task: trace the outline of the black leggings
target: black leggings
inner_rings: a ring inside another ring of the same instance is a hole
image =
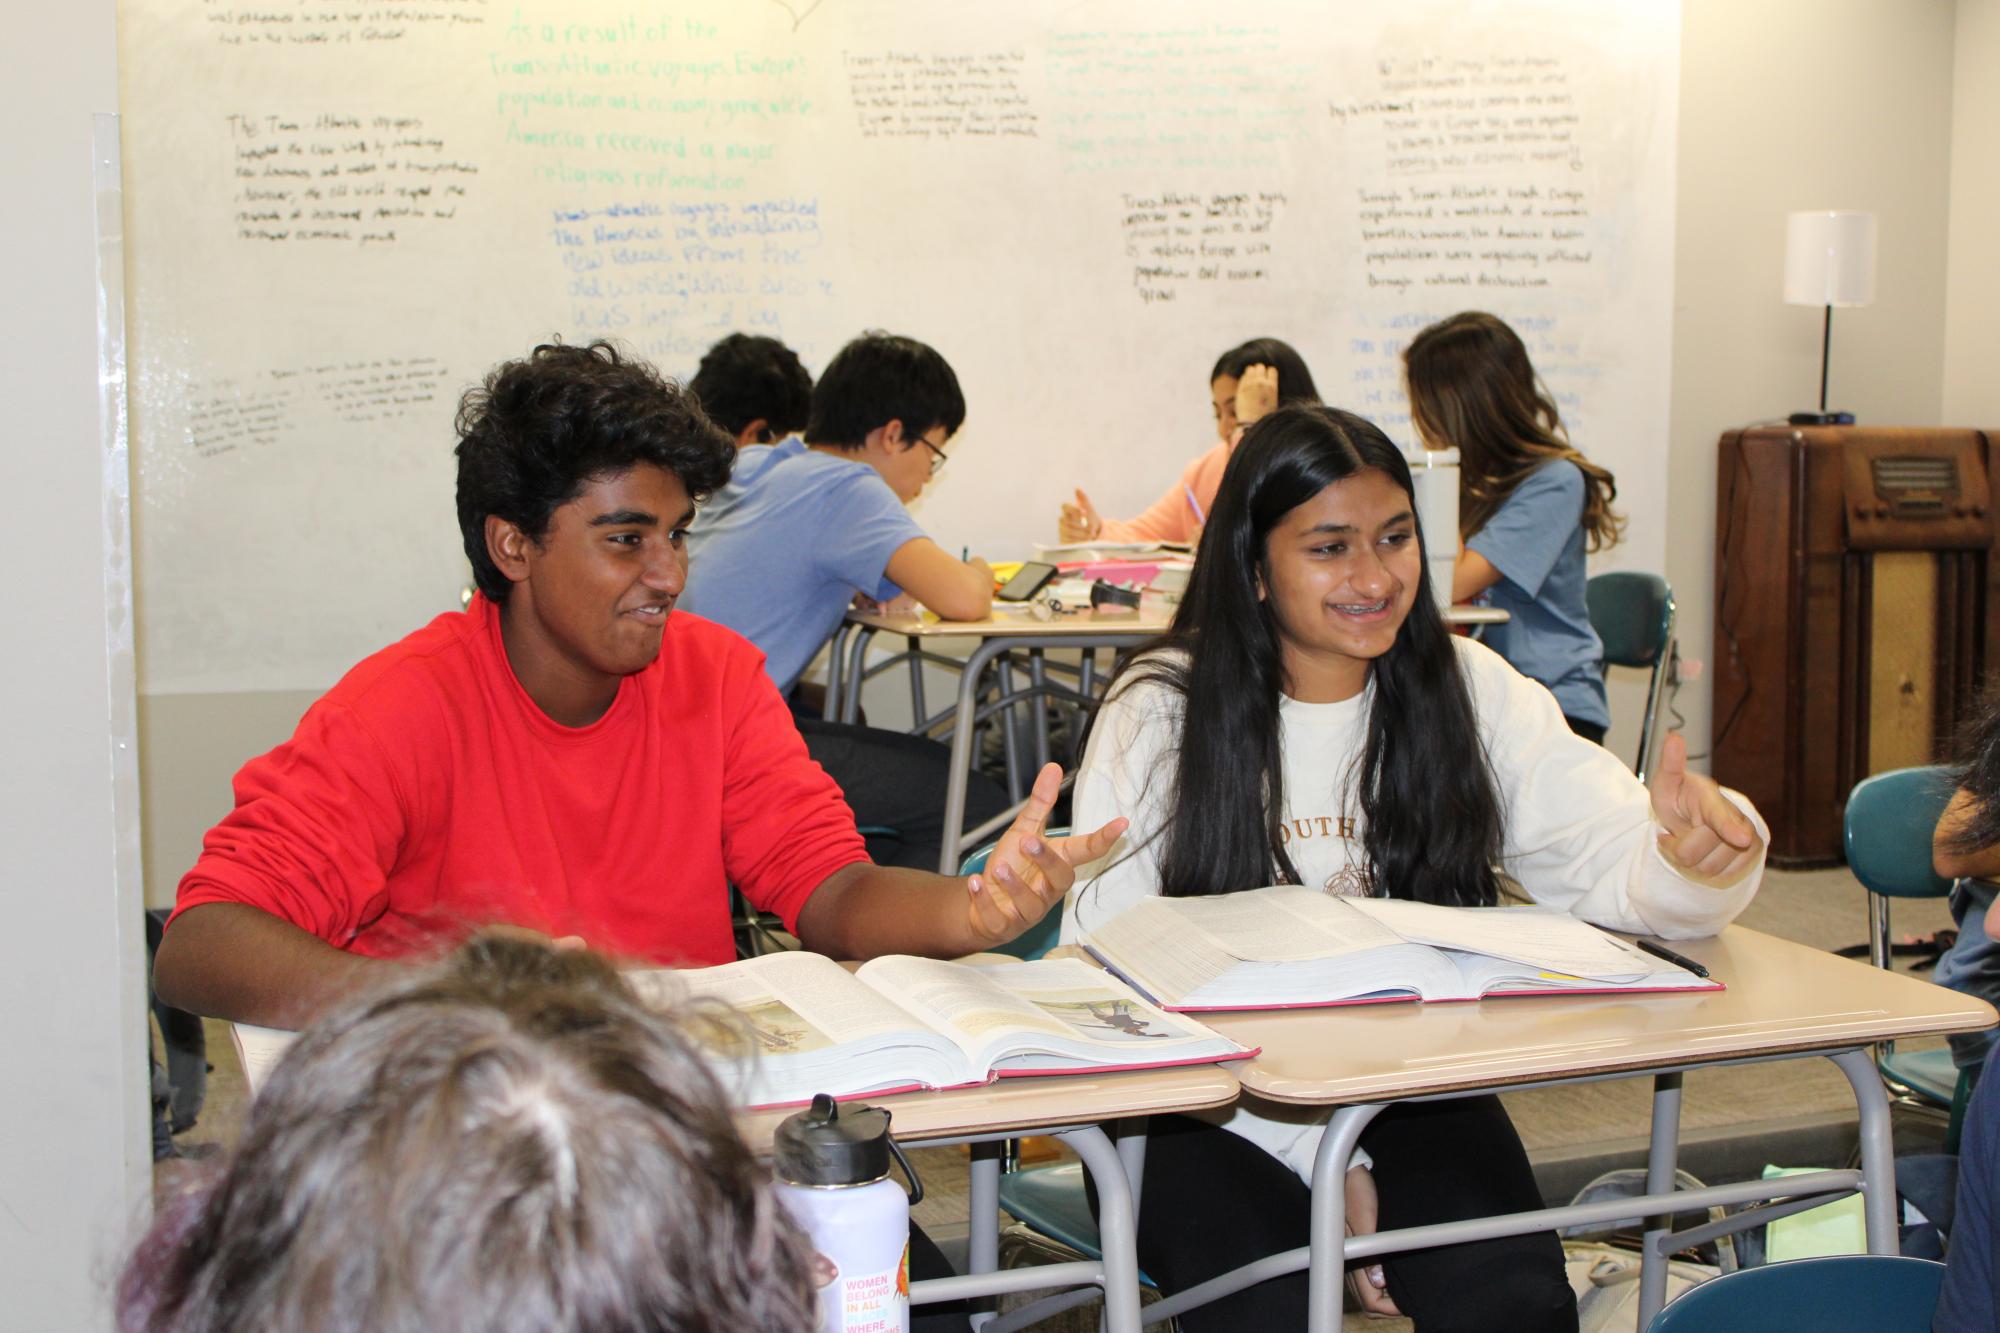
[[[1607,731],[1605,726],[1580,720],[1565,714],[1564,719],[1571,731],[1575,734],[1600,746]]]
[[[800,718],[796,720],[810,755],[837,783],[866,839],[871,859],[878,864],[937,871],[943,841],[945,798],[950,769],[950,748],[934,740],[883,729]],[[969,775],[963,828],[974,828],[1010,805],[1006,791],[976,770]]]
[[[1256,1259],[1309,1244],[1310,1190],[1290,1168],[1238,1135],[1190,1118],[1168,1115],[1151,1119],[1138,1230],[1140,1268],[1172,1294]],[[1381,1230],[1540,1208],[1542,1204],[1524,1149],[1497,1097],[1481,1096],[1441,1102],[1395,1105],[1378,1116],[1363,1134],[1361,1144],[1373,1156]],[[1389,1293],[1419,1333],[1575,1333],[1578,1315],[1555,1233],[1543,1233],[1412,1251],[1382,1258]],[[1301,1329],[1307,1321],[1308,1277],[1303,1271],[1265,1282],[1181,1316],[1186,1332]]]

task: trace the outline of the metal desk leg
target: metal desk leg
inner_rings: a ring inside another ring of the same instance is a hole
[[[1865,1221],[1869,1253],[1895,1256],[1899,1251],[1893,1151],[1890,1108],[1882,1082],[1867,1050],[1854,1049],[1829,1056],[1847,1077],[1857,1101]]]
[[[951,756],[943,821],[939,873],[948,876],[957,874],[962,855],[963,824],[969,777],[975,758],[974,718],[977,714],[979,682],[985,667],[994,657],[1006,651],[1006,640],[989,639],[982,642],[967,660],[959,681],[956,716],[951,739]]]
[[[1342,1319],[1346,1227],[1344,1188],[1345,1175],[1360,1134],[1384,1108],[1381,1103],[1336,1108],[1324,1133],[1314,1162],[1311,1196],[1308,1333],[1338,1333]]]
[[[1046,657],[1044,649],[1036,648],[1030,650],[1031,683],[1037,693],[1032,703],[1034,754],[1034,772],[1037,776],[1050,761],[1050,727],[1051,713],[1050,702],[1044,693],[1047,685]]]
[[[832,722],[839,721],[842,701],[846,644],[854,629],[852,624],[843,620],[834,633],[828,651],[828,678],[822,712],[822,720]]]
[[[1655,1075],[1647,1186],[1649,1194],[1671,1193],[1676,1187],[1678,1136],[1680,1120],[1682,1075],[1679,1071]],[[1636,1327],[1648,1329],[1664,1303],[1669,1256],[1655,1253],[1655,1239],[1672,1228],[1672,1210],[1665,1214],[1647,1219],[1642,1256],[1640,1300]]]
[[[1148,1120],[1143,1117],[1117,1121],[1115,1127],[1117,1149],[1124,1165],[1130,1190],[1135,1220],[1141,1206],[1144,1162],[1147,1143]]]
[[[1004,1144],[996,1141],[972,1144],[969,1181],[968,1272],[974,1276],[998,1272],[998,1191],[1000,1160]],[[976,1330],[994,1318],[989,1311],[971,1315],[971,1323]]]
[[[863,690],[866,650],[876,633],[872,628],[862,628],[850,636],[840,721],[852,725],[858,720]]]
[[[1006,766],[1009,802],[1019,802],[1025,797],[1021,764],[1020,703],[1008,705],[995,715],[1001,726]],[[1003,653],[997,658],[996,677],[997,687],[1001,697],[1014,693],[1012,662],[1011,653]]]
[[[1088,1126],[1062,1135],[1082,1160],[1098,1191],[1100,1240],[1104,1278],[1104,1327],[1108,1333],[1141,1333],[1134,1198],[1120,1154],[1101,1129]]]

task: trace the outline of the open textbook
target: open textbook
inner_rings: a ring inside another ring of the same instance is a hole
[[[1075,959],[979,966],[902,956],[878,958],[852,973],[818,954],[780,953],[705,969],[627,974],[644,999],[670,1006],[682,993],[724,1001],[747,1021],[739,1026],[719,1024],[702,1029],[725,1079],[734,1079],[738,1100],[748,1107],[806,1102],[820,1091],[837,1096],[980,1084],[998,1078],[1207,1063],[1242,1057],[1252,1052],[1192,1021],[1165,1014],[1101,970]]]
[[[1456,908],[1389,899],[1338,897],[1304,886],[1278,886],[1214,896],[1148,898],[1084,934],[1082,943],[1105,966],[1169,1011],[1276,1008],[1399,1000],[1464,1000],[1496,995],[1722,989],[1719,985],[1564,913],[1543,907]]]
[[[659,1008],[680,1008],[689,995],[723,1000],[743,1018],[743,1024],[697,1024],[695,1030],[710,1046],[716,1068],[746,1107],[803,1103],[820,1091],[837,1096],[981,1084],[998,1078],[1213,1063],[1255,1053],[1190,1020],[1165,1014],[1099,968],[1074,959],[978,966],[902,956],[878,958],[853,973],[820,955],[790,951],[705,969],[632,971],[624,975],[643,1000]],[[234,1023],[232,1035],[253,1096],[296,1037],[290,1032]]]

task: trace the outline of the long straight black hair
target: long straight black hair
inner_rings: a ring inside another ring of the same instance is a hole
[[[1414,501],[1413,481],[1401,451],[1373,424],[1351,413],[1312,404],[1279,408],[1249,428],[1226,468],[1183,600],[1158,650],[1137,656],[1113,690],[1151,679],[1179,692],[1185,705],[1161,857],[1162,892],[1171,896],[1207,895],[1300,879],[1278,831],[1284,804],[1279,704],[1284,683],[1279,627],[1269,602],[1257,596],[1260,578],[1268,584],[1268,539],[1287,514],[1329,487],[1371,468],[1385,474]],[[1494,867],[1502,847],[1500,802],[1454,647],[1433,598],[1426,567],[1412,607],[1389,650],[1370,667],[1373,700],[1354,788],[1365,820],[1363,842],[1377,895],[1454,905],[1492,905],[1499,896]]]

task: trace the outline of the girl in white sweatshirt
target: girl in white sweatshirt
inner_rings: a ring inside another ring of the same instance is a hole
[[[1407,463],[1372,423],[1333,408],[1294,406],[1277,410],[1246,432],[1218,491],[1186,596],[1164,641],[1129,664],[1097,720],[1076,785],[1075,816],[1083,827],[1119,812],[1132,818],[1126,838],[1079,880],[1065,907],[1065,940],[1150,893],[1216,894],[1283,881],[1446,904],[1491,905],[1502,898],[1502,874],[1530,898],[1613,928],[1679,937],[1713,933],[1744,908],[1761,878],[1766,828],[1746,802],[1687,769],[1683,741],[1670,736],[1650,791],[1606,751],[1571,734],[1553,697],[1479,644],[1447,632],[1430,591]],[[1156,1118],[1147,1154],[1140,1264],[1170,1292],[1308,1240],[1306,1183],[1325,1117],[1248,1098],[1205,1119]],[[1523,1147],[1495,1097],[1393,1107],[1370,1126],[1347,1180],[1348,1219],[1357,1232],[1541,1207]],[[1364,1309],[1409,1315],[1419,1329],[1574,1330],[1576,1316],[1555,1236],[1544,1234],[1394,1255],[1350,1278]],[[1187,1330],[1301,1327],[1307,1286],[1303,1273],[1268,1282],[1182,1319]]]

